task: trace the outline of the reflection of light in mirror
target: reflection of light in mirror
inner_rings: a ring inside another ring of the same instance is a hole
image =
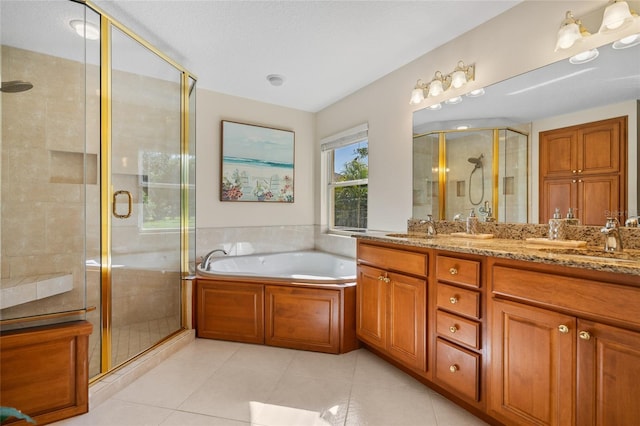
[[[591,61],[595,59],[599,56],[599,52],[596,48],[591,50],[579,53],[571,57],[568,61],[572,64],[583,64]]]
[[[639,44],[640,44],[640,34],[636,34],[629,36],[621,39],[613,43],[612,47],[614,48],[612,49],[623,49],[635,46]]]
[[[432,105],[428,107],[428,109],[433,110],[438,110],[442,108],[442,105],[439,103]]]
[[[485,94],[485,92],[484,88],[481,88],[473,90],[466,94],[467,97],[476,97],[481,96]]]
[[[128,165],[128,157],[122,157],[121,161],[122,167],[126,168]]]
[[[533,90],[568,79],[593,70],[596,68],[587,68],[582,70],[553,79],[531,86],[515,91],[507,93],[507,95],[515,95],[527,92]]]
[[[470,127],[467,125],[460,125],[456,127],[456,130],[466,130]]]
[[[461,102],[462,102],[462,97],[458,96],[455,97],[447,100],[446,99],[445,103],[450,104],[457,104]]]

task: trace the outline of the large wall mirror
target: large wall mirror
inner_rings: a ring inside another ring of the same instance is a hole
[[[590,62],[578,64],[563,60],[498,83],[485,88],[485,94],[478,97],[463,96],[462,102],[455,104],[442,103],[441,109],[424,108],[413,113],[413,191],[413,217],[419,219],[432,215],[436,218],[451,220],[457,214],[466,214],[472,208],[493,208],[493,215],[500,222],[539,222],[538,212],[531,213],[531,205],[538,206],[538,135],[547,123],[553,122],[556,117],[571,117],[572,124],[580,123],[582,114],[585,122],[608,119],[621,114],[621,110],[631,117],[627,131],[629,151],[637,157],[638,131],[638,101],[640,97],[640,45],[620,49],[613,45],[598,47],[599,56]],[[638,176],[635,172],[628,175],[624,191],[637,192]],[[632,200],[626,208],[629,214],[638,214],[637,197],[625,197]],[[637,168],[638,159],[629,162],[629,169]],[[530,158],[522,157],[523,145]],[[446,147],[447,154],[442,155],[441,147]]]

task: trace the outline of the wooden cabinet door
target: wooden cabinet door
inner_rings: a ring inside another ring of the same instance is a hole
[[[575,373],[574,364],[576,333],[575,328],[576,318],[569,316],[521,304],[497,300],[493,300],[491,334],[490,389],[488,399],[490,414],[506,424],[531,425],[553,425],[562,426],[574,424],[574,393]]]
[[[547,177],[558,177],[571,175],[577,172],[578,164],[578,156],[576,140],[577,134],[574,128],[568,128],[541,132],[539,136],[540,144],[540,175]]]
[[[571,206],[574,210],[578,207],[577,196],[577,179],[573,178],[565,178],[561,179],[547,179],[543,180],[541,189],[539,202],[540,206],[540,223],[546,224],[552,218],[556,208],[559,208],[563,215]],[[582,209],[578,209],[575,216],[580,219],[579,215]]]
[[[384,349],[386,345],[386,309],[387,287],[384,281],[378,278],[386,276],[386,272],[376,268],[362,265],[358,265],[358,270],[356,300],[357,305],[356,310],[356,326],[358,338],[365,342],[381,349]]]
[[[626,116],[612,119],[596,122],[581,126],[577,130],[577,142],[578,174],[584,175],[610,173],[618,173],[621,168],[621,149],[624,149],[623,142],[623,135],[626,134]]]
[[[338,290],[334,291],[305,288],[295,288],[279,286],[265,286],[265,343],[268,345],[330,353],[338,353],[340,348],[340,296]]]
[[[388,300],[388,320],[387,351],[396,359],[414,368],[424,371],[426,367],[426,284],[425,280],[394,273],[389,273],[387,286]]]
[[[248,284],[219,282],[199,279],[197,283],[197,337],[237,341],[251,343],[264,343],[264,289],[262,284]]]
[[[577,217],[583,225],[601,226],[605,224],[607,217],[619,217],[624,213],[620,204],[620,179],[618,175],[604,175],[600,176],[589,176],[578,179],[577,188],[578,203],[576,204],[583,207],[577,211]]]
[[[630,425],[637,425],[640,417],[640,333],[630,331],[584,320],[578,320],[579,334],[577,348],[578,367],[577,408],[577,424],[581,426]]]

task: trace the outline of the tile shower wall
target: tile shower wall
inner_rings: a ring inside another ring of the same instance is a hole
[[[85,260],[85,206],[88,215],[97,214],[98,186],[99,97],[88,88],[97,87],[98,69],[76,62],[16,48],[2,46],[2,76],[29,80],[34,86],[30,91],[2,96],[2,260],[1,264],[2,289],[21,279],[37,279],[41,275],[60,274],[72,276],[72,289],[31,303],[14,306],[0,311],[0,318],[4,319],[83,308],[85,304],[84,272]],[[11,290],[14,296],[26,291],[27,287],[13,286]],[[94,248],[99,238],[95,237],[86,244]],[[100,219],[98,214],[93,225]]]

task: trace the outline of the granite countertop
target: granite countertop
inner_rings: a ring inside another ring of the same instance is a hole
[[[559,265],[578,268],[634,275],[640,276],[640,249],[626,249],[621,253],[605,253],[602,246],[587,246],[579,248],[555,247],[549,247],[531,243],[524,240],[500,238],[476,239],[453,236],[449,234],[439,234],[434,237],[428,237],[423,233],[408,233],[404,234],[378,231],[354,235],[357,239],[394,243],[407,246],[420,247],[504,258],[518,260]]]

